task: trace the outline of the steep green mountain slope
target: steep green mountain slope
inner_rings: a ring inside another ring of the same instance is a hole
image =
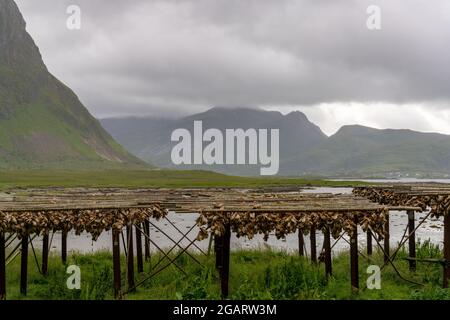
[[[114,141],[97,120],[92,117],[73,92],[48,72],[37,47],[25,28],[25,21],[13,0],[0,0],[0,169],[11,168],[38,168],[47,167],[72,168],[111,167],[127,165],[142,166],[142,162],[130,154]]]

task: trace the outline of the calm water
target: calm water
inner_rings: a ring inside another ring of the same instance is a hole
[[[231,244],[233,249],[244,249],[271,248],[275,250],[281,250],[293,252],[298,250],[298,239],[295,233],[282,240],[278,240],[272,235],[266,243],[260,235],[251,240],[240,238],[232,237]],[[68,241],[68,250],[86,253],[102,250],[111,250],[111,232],[105,232],[95,243],[87,233],[80,236],[73,234],[69,234]],[[170,248],[175,244],[168,237],[158,230],[158,228],[162,230],[169,236],[178,241],[182,236],[179,231],[166,220],[162,220],[158,222],[152,221],[155,226],[151,226],[151,239],[160,247],[166,249]],[[443,236],[442,228],[443,224],[442,219],[427,220],[417,231],[417,239],[426,240],[430,239],[433,243],[441,245]],[[391,212],[390,218],[391,244],[393,246],[399,242],[404,232],[407,225],[407,217],[406,212]],[[176,214],[172,212],[168,215],[168,219],[183,233],[187,231],[193,226],[198,215],[196,214]],[[316,192],[327,193],[351,193],[352,188],[314,188],[303,191],[306,193],[312,193]],[[61,238],[60,234],[56,233],[53,238],[51,251],[59,252],[60,248]],[[344,250],[348,250],[348,245],[344,240],[340,240],[334,248],[334,253]],[[196,242],[196,245],[203,250],[207,250],[209,241],[205,240],[201,242]],[[323,240],[321,233],[317,233],[317,242],[320,250]],[[188,235],[190,239],[194,239],[199,229],[195,228]],[[360,245],[365,247],[365,235],[360,232]],[[425,213],[416,215],[416,225],[427,214]],[[189,244],[190,240],[185,239],[180,243],[182,247]],[[305,242],[309,251],[309,239],[305,236]],[[41,241],[35,241],[35,246],[39,248]],[[155,246],[151,245],[152,251],[156,250]]]
[[[450,179],[426,179],[406,178],[403,178],[399,179],[332,179],[330,180],[339,181],[361,181],[379,183],[430,183],[428,182],[437,183],[443,183],[450,184]]]

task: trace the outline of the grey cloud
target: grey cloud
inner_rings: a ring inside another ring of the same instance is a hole
[[[172,113],[192,113],[213,105],[282,106],[306,106],[324,103],[381,102],[400,104],[415,103],[446,108],[450,99],[450,6],[447,0],[426,1],[422,0],[399,1],[385,0],[376,1],[382,10],[382,31],[369,31],[366,27],[366,8],[375,1],[359,0],[266,0],[179,0],[150,1],[146,0],[60,0],[17,0],[28,23],[29,30],[36,40],[51,71],[75,90],[94,115]],[[83,11],[82,31],[70,31],[65,28],[65,9],[70,4],[79,4]]]

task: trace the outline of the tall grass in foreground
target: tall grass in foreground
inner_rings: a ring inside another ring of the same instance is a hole
[[[240,251],[232,252],[230,278],[230,299],[246,299],[250,300],[267,299],[450,299],[450,290],[441,289],[442,275],[442,268],[435,264],[418,263],[417,272],[409,272],[408,261],[402,260],[408,255],[404,250],[400,251],[395,264],[404,278],[425,284],[417,285],[402,280],[390,265],[382,270],[381,290],[370,290],[366,288],[367,266],[376,264],[382,267],[383,261],[382,253],[376,252],[370,261],[360,256],[360,281],[361,289],[358,295],[352,294],[350,288],[349,258],[347,253],[338,254],[333,260],[333,276],[326,281],[323,264],[312,265],[307,259],[281,252],[264,251]],[[30,256],[29,263],[29,288],[27,297],[21,297],[19,292],[20,272],[20,259],[18,258],[7,267],[7,283],[8,299],[83,299],[92,300],[113,299],[112,255],[106,251],[93,254],[71,254],[68,263],[78,265],[81,269],[81,290],[70,290],[65,286],[68,275],[58,256],[51,256],[49,263],[49,274],[46,278],[39,274],[34,263],[34,257]],[[145,283],[134,293],[126,295],[125,299],[220,299],[220,282],[214,266],[214,256],[206,257],[195,254],[196,258],[202,262],[203,268],[186,255],[182,255],[176,263],[187,272],[187,277],[173,265]],[[418,243],[418,258],[441,258],[441,253],[438,247],[428,242]],[[123,288],[126,288],[125,260],[122,256],[122,270]],[[145,263],[145,273],[151,273],[150,263]],[[153,266],[160,257],[154,254],[152,260]],[[145,278],[145,274],[137,275],[137,280]]]

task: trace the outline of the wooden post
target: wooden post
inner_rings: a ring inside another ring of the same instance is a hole
[[[327,278],[332,275],[332,261],[331,244],[331,240],[330,231],[328,227],[324,230],[324,240],[325,266],[325,270],[326,276]]]
[[[357,228],[356,226],[350,238],[350,255],[351,277],[351,282],[352,292],[356,294],[359,290],[359,274],[358,251],[358,239]],[[355,225],[357,226],[358,222],[357,218],[355,216]]]
[[[384,262],[387,263],[389,262],[390,258],[390,219],[389,214],[388,212],[386,219],[387,217],[387,220],[385,224],[385,230],[384,249]]]
[[[367,255],[370,256],[373,254],[373,250],[372,239],[373,236],[371,230],[369,229],[366,234],[367,234]]]
[[[49,275],[48,274],[48,267],[49,247],[49,237],[48,233],[45,233],[43,236],[42,249],[42,274],[45,276]]]
[[[303,232],[299,227],[298,232],[298,244],[299,256],[303,257],[304,255],[304,237]]]
[[[443,286],[444,288],[448,288],[449,281],[450,277],[450,228],[450,214],[446,214],[444,217],[444,255],[445,263],[444,267]]]
[[[317,259],[316,242],[316,230],[315,226],[312,226],[310,230],[310,237],[311,255],[311,260],[313,263],[317,263]]]
[[[61,236],[61,255],[62,263],[65,264],[67,263],[67,231],[65,230],[63,230]]]
[[[120,233],[119,231],[114,229],[112,232],[112,236],[113,258],[113,262],[114,284],[114,295],[115,299],[120,299],[121,297],[121,277],[120,254]]]
[[[407,212],[408,216],[409,246],[409,257],[412,258],[416,258],[416,246],[415,231],[414,233],[415,227],[415,215],[414,211],[409,211]],[[415,271],[416,269],[416,261],[412,260],[409,260],[409,267],[411,271]]]
[[[27,275],[28,267],[28,235],[23,235],[22,239],[21,240],[21,267],[20,288],[20,292],[23,296],[27,294],[27,279],[28,273]]]
[[[229,276],[230,254],[230,247],[231,233],[230,226],[228,223],[225,227],[225,233],[223,237],[223,247],[221,251],[222,253],[222,263],[220,275],[221,275],[221,284],[222,298],[224,298],[228,297],[229,291]]]
[[[145,259],[146,261],[150,260],[150,239],[149,241],[150,233],[150,224],[148,220],[146,219],[144,222],[144,231],[146,236],[144,238],[144,243]]]
[[[141,232],[138,228],[140,228],[141,227],[140,223],[136,229],[136,244],[137,264],[137,269],[138,273],[142,273],[144,272],[143,263],[142,244],[142,239]]]
[[[210,233],[208,246],[207,255],[209,257],[211,253],[211,249],[213,244],[214,238],[212,234]]]
[[[214,236],[214,246],[216,258],[216,269],[221,270],[222,262],[222,254],[223,240],[223,236]]]
[[[6,298],[6,270],[5,251],[5,234],[2,232],[0,232],[0,300],[5,300]]]
[[[133,236],[133,224],[132,226],[131,224],[127,226],[127,271],[128,289],[132,291],[132,292],[136,290],[133,290],[133,289],[135,285],[134,276],[134,257]]]

